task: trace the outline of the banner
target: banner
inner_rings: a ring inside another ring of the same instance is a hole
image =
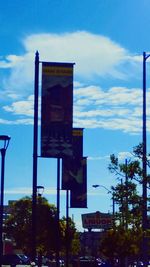
[[[73,185],[75,186],[71,189],[70,194],[70,207],[73,208],[87,208],[87,158],[85,157],[81,159],[80,160],[80,166],[77,173],[74,174],[74,178],[76,179],[76,184]]]
[[[72,135],[72,142],[73,156],[77,158],[82,158],[83,156],[83,128],[73,128]]]
[[[71,157],[64,157],[62,160],[62,189],[64,190],[68,190],[73,188],[73,180],[71,174],[72,173],[79,169],[81,162],[82,157],[83,159],[83,128],[74,128],[72,131],[72,146],[73,156]]]
[[[63,177],[62,182],[62,189],[66,190],[70,190],[70,207],[73,208],[86,208],[87,206],[87,160],[84,156],[84,158],[63,158],[62,167],[62,173]]]
[[[60,158],[64,156],[72,156],[72,149],[71,145],[72,141],[72,132],[73,110],[73,63],[48,63],[42,62],[42,86],[41,109],[41,157],[53,157]]]

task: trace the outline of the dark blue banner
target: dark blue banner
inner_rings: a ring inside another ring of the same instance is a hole
[[[76,176],[75,175],[76,180],[76,184],[74,184],[74,188],[71,189],[70,194],[70,208],[87,208],[87,158],[82,158],[84,159],[81,159],[80,167]]]
[[[64,190],[68,190],[73,188],[74,187],[73,182],[74,180],[72,176],[72,173],[74,173],[78,172],[79,169],[81,164],[81,160],[83,157],[83,128],[74,128],[72,131],[72,152],[73,156],[69,157],[64,157],[62,160],[62,189]]]
[[[64,156],[72,156],[72,149],[71,145],[72,139],[72,132],[73,110],[73,63],[46,63],[42,62],[42,86],[41,109],[41,157],[53,157],[60,158]]]
[[[62,165],[62,189],[66,190],[70,190],[70,207],[75,208],[80,208],[78,207],[85,208],[87,207],[87,158],[83,157],[85,158],[63,158]]]

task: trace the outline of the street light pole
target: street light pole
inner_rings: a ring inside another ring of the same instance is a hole
[[[44,190],[44,186],[37,186],[37,209],[38,207],[40,212],[40,207],[42,204],[42,197]],[[38,255],[38,267],[41,267],[42,265],[42,252],[43,251],[39,250]],[[37,232],[37,234],[40,230],[40,229],[38,225],[38,222],[37,225],[37,230],[36,228]],[[37,210],[38,212],[38,209]]]
[[[0,149],[1,155],[1,188],[0,205],[0,258],[2,258],[3,254],[3,217],[4,201],[4,180],[5,164],[5,159],[6,151],[8,147],[10,139],[10,137],[6,135],[0,135],[0,141],[3,141],[4,146]]]
[[[37,199],[37,177],[38,159],[38,116],[38,104],[39,86],[39,54],[37,50],[35,57],[35,71],[34,90],[34,121],[33,140],[33,175],[32,194],[32,237],[31,235],[32,241],[32,255],[31,257],[33,261],[35,261],[36,253],[36,222],[36,217]]]
[[[146,61],[150,56],[150,54],[146,55],[146,52],[143,52],[143,155],[142,159],[143,167],[143,184],[142,182],[143,188],[142,197],[143,203],[142,208],[143,206],[142,213],[142,219],[143,237],[143,246],[142,250],[143,256],[144,265],[145,267],[147,266],[148,250],[147,243],[147,239],[145,235],[147,228],[147,144],[146,125]]]

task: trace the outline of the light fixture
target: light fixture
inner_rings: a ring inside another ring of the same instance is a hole
[[[2,147],[0,148],[1,156],[1,188],[0,205],[0,258],[2,257],[3,253],[3,217],[4,201],[4,179],[5,163],[5,159],[6,151],[8,147],[10,139],[11,139],[10,136],[4,135],[0,135],[0,143],[3,143]]]
[[[3,145],[1,149],[3,149],[7,150],[9,143],[9,142],[11,138],[10,136],[4,135],[0,135],[0,141],[4,142],[3,143]]]
[[[43,194],[44,190],[44,186],[37,186],[37,194],[40,198]]]

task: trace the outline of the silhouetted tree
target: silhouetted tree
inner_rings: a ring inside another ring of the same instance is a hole
[[[16,244],[16,247],[21,249],[30,256],[31,251],[32,237],[32,227],[31,229],[32,223],[32,201],[31,197],[25,197],[21,199],[10,204],[10,214],[8,218],[5,223],[5,231],[8,237],[14,240]],[[36,234],[36,238],[37,252],[48,255],[55,253],[57,246],[58,241],[57,238],[57,231],[56,226],[57,228],[56,217],[56,208],[53,204],[49,204],[47,199],[42,197],[37,196],[36,221],[36,227],[37,225]],[[65,242],[66,220],[64,217],[62,220],[61,218],[59,223],[60,227],[60,251],[64,251]],[[69,239],[70,245],[76,231],[75,226],[70,218],[69,229]]]

